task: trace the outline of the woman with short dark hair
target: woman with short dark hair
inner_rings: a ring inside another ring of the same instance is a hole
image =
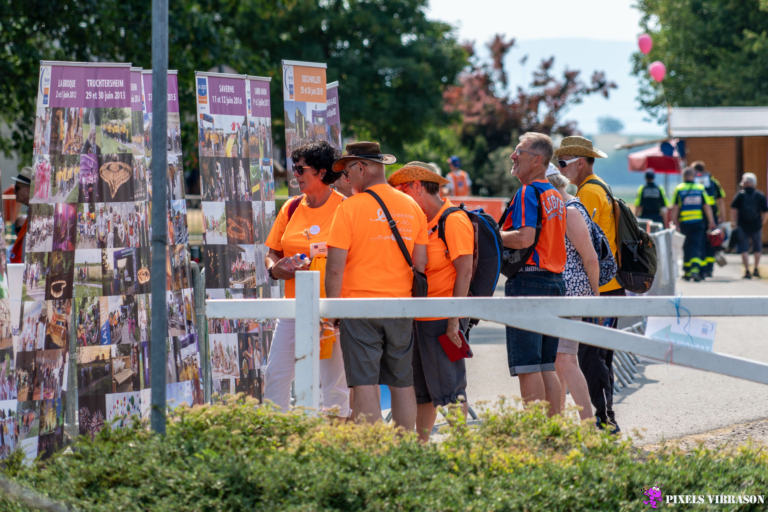
[[[265,244],[270,249],[264,260],[270,277],[275,280],[285,280],[285,298],[295,298],[295,270],[289,261],[296,254],[311,255],[310,245],[326,242],[336,210],[345,197],[329,187],[343,174],[332,170],[333,164],[340,156],[340,152],[324,141],[306,143],[292,152],[293,174],[302,195],[289,199],[280,210]],[[278,319],[267,363],[264,398],[271,401],[285,411],[289,409],[291,384],[295,374],[295,319]],[[337,337],[332,349],[330,358],[320,360],[320,378],[322,389],[324,410],[328,411],[337,406],[337,415],[343,419],[350,415],[349,396],[340,344]],[[325,289],[321,282],[321,290]]]

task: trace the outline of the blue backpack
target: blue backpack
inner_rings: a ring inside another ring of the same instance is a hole
[[[445,234],[445,225],[448,216],[455,212],[460,211],[468,217],[474,228],[475,238],[473,260],[473,273],[470,285],[469,296],[478,297],[489,297],[493,295],[500,275],[502,262],[502,241],[498,225],[494,219],[480,208],[469,212],[463,202],[459,207],[450,207],[445,210],[438,221],[438,237],[447,245]]]

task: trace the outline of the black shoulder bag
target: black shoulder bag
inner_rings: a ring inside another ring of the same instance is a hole
[[[514,249],[503,247],[502,260],[500,273],[510,279],[514,277],[527,263],[534,251],[538,243],[543,225],[543,217],[541,203],[541,195],[537,193],[537,219],[533,244],[529,247],[520,249]],[[500,231],[507,217],[511,212],[511,204],[498,223]]]
[[[369,194],[378,202],[386,217],[390,228],[395,239],[401,251],[413,273],[412,297],[428,297],[428,287],[427,278],[425,274],[415,269],[410,255],[400,234],[395,222],[392,218],[387,207],[381,198],[374,192],[370,190],[364,191]]]

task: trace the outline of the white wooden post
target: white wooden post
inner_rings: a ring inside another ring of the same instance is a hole
[[[296,355],[295,376],[295,383],[296,405],[319,409],[320,404],[319,381],[319,339],[320,317],[319,309],[320,291],[320,273],[316,271],[302,271],[296,273],[295,332],[295,351]]]

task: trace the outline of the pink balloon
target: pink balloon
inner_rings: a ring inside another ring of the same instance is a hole
[[[659,82],[663,81],[666,75],[666,68],[664,64],[659,61],[655,61],[649,65],[648,70],[649,74],[653,77],[653,79]]]
[[[649,54],[653,46],[653,41],[650,35],[646,34],[643,34],[638,37],[638,45],[641,52],[646,55]]]

